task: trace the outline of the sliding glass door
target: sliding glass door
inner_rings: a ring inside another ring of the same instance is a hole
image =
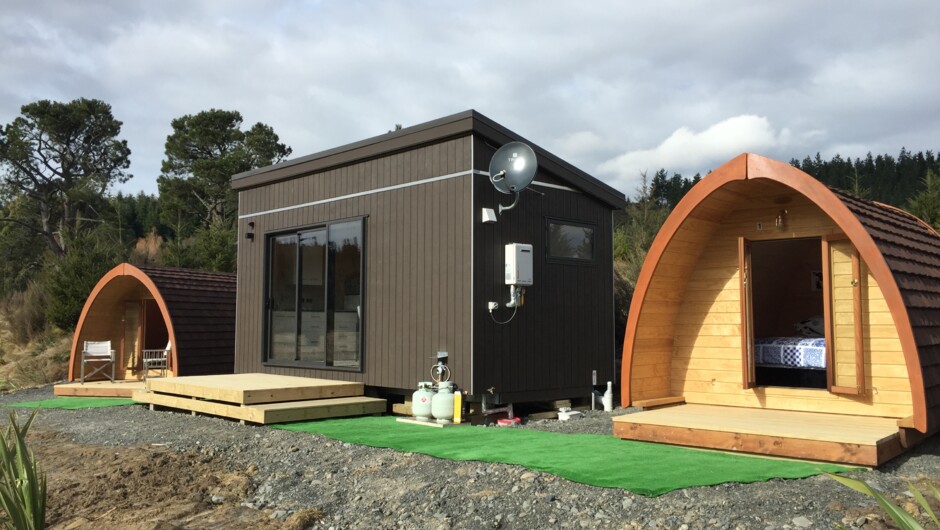
[[[363,220],[339,222],[286,234],[273,235],[268,238],[268,280],[266,342],[266,363],[275,364],[361,369],[362,324]]]

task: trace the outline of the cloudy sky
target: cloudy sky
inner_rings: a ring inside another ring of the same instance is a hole
[[[42,99],[99,98],[111,104],[132,151],[132,179],[123,190],[154,192],[171,119],[211,108],[239,110],[248,124],[267,122],[299,157],[387,132],[397,123],[409,126],[472,108],[632,196],[641,172],[662,168],[688,176],[706,172],[745,150],[784,160],[813,154],[849,156],[940,149],[940,1],[904,1],[632,1],[628,2],[490,1],[228,1],[82,2],[4,0],[0,15],[0,124],[11,122],[23,104]]]

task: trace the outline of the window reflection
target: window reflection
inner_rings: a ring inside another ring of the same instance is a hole
[[[285,362],[315,366],[329,366],[351,368],[361,368],[362,264],[363,221],[358,220],[337,223],[288,235],[273,236],[269,238],[269,300],[267,361],[272,362]]]
[[[594,259],[594,227],[550,222],[548,233],[548,249],[549,257],[570,259],[589,260]]]

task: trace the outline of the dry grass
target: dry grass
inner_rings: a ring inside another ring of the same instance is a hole
[[[4,300],[0,301],[0,326],[2,330],[4,342],[12,342],[18,345],[25,345],[32,341],[42,338],[47,328],[45,313],[46,303],[46,294],[42,287],[35,283],[30,283],[24,291],[14,293]]]
[[[324,518],[324,513],[318,509],[312,508],[298,511],[287,519],[282,527],[282,530],[304,530],[311,527]]]
[[[58,330],[50,331],[22,346],[13,341],[8,330],[4,329],[0,331],[0,390],[10,390],[43,385],[64,379],[66,375],[71,345],[71,334]]]

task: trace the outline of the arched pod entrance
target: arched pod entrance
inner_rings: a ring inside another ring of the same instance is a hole
[[[644,262],[631,305],[625,336],[622,370],[622,403],[627,406],[635,401],[680,396],[688,402],[713,402],[735,406],[898,417],[923,433],[938,427],[940,369],[931,359],[937,354],[934,337],[940,320],[938,297],[930,285],[940,286],[940,277],[929,264],[940,262],[940,236],[913,217],[888,206],[855,198],[829,188],[792,166],[752,154],[743,154],[729,162],[699,182],[676,207],[657,236]],[[746,360],[747,313],[742,302],[746,297],[739,239],[825,238],[845,238],[857,254],[872,298],[859,300],[866,332],[859,332],[860,360],[867,365],[867,391],[862,396],[842,396],[827,390],[816,391],[763,387],[749,388],[741,375],[747,373]],[[939,381],[928,390],[924,381]],[[782,226],[775,222],[782,215]]]

